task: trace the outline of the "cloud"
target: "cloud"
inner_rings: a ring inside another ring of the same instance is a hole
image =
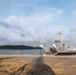
[[[67,43],[73,46],[76,46],[76,11],[72,11],[74,12],[70,15],[73,16],[69,18],[71,19],[70,22],[67,23],[70,23],[69,28],[68,26],[69,30],[68,29],[67,33],[64,39],[66,43]]]
[[[50,14],[43,16],[42,15],[39,15],[34,17],[34,16],[30,16],[30,17],[24,18],[23,19],[15,16],[11,16],[11,17],[7,18],[6,23],[7,23],[16,30],[10,33],[14,33],[14,34],[11,36],[13,40],[15,40],[16,42],[19,42],[17,40],[20,40],[21,39],[22,42],[34,42],[35,40],[37,43],[38,41],[44,42],[44,40],[46,40],[46,39],[42,39],[43,34],[41,32],[43,32],[43,29],[41,28],[46,25],[45,24],[47,24],[49,22],[49,19],[50,19],[51,15]],[[17,32],[15,35],[15,32]],[[17,32],[18,29],[18,32]],[[45,33],[46,36],[46,33]],[[37,34],[37,33],[39,33]],[[18,34],[16,35],[16,34]],[[39,38],[39,37],[41,37]],[[42,30],[41,29],[42,29]],[[38,31],[37,30],[38,30]],[[44,36],[45,37],[45,36]],[[15,39],[14,39],[15,38]],[[15,40],[16,39],[16,40]]]
[[[59,10],[58,9],[57,14],[62,14],[63,12],[63,10]]]
[[[50,30],[52,31],[49,30],[53,28],[52,27],[51,23],[56,21],[56,16],[59,20],[59,16],[61,15],[61,11],[60,10],[54,11],[54,13],[47,12],[45,13],[46,12],[32,14],[28,16],[22,16],[24,17],[20,16],[22,17],[18,16],[10,16],[4,19],[2,24],[0,21],[0,34],[2,34],[2,36],[0,36],[0,40],[2,40],[2,42],[0,42],[0,44],[24,44],[28,45],[26,44],[33,45],[38,45],[42,43],[43,43],[47,44],[46,43],[50,44],[50,43],[55,37],[53,36],[56,36],[51,33],[54,31]],[[49,24],[50,26],[52,28],[49,28]]]
[[[74,16],[76,16],[76,11],[73,11]]]
[[[65,4],[66,9],[64,9],[68,11],[67,9],[67,7],[68,9],[66,0],[63,0],[59,2],[58,3],[56,6],[59,6],[54,8],[53,3],[53,1],[51,0],[52,1],[46,0],[19,0],[18,2],[15,2],[15,0],[11,1],[12,0],[0,0],[0,10],[2,7],[2,13],[5,13],[2,18],[4,20],[0,21],[0,36],[1,34],[0,38],[1,42],[0,41],[1,46],[3,44],[20,44],[39,45],[41,43],[45,44],[49,44],[53,41],[58,38],[57,35],[58,37],[57,33],[62,30],[63,30],[67,31],[63,33],[65,34],[64,39],[65,40],[66,38],[66,42],[70,43],[71,41],[72,45],[74,41],[75,42],[76,35],[75,37],[76,32],[75,27],[76,29],[75,23],[76,25],[76,11],[73,9],[70,11],[74,10],[73,12],[73,16],[71,17],[66,18],[66,14],[68,17],[69,13],[68,12],[68,16],[65,11],[61,9],[58,8],[61,8],[59,3],[63,2],[61,3],[63,4],[62,7]],[[70,0],[68,5],[70,9],[71,6],[73,5],[70,5],[71,1]],[[51,5],[47,5],[48,1],[50,2],[49,4]],[[69,24],[71,25],[67,26],[65,25],[69,23]],[[9,8],[10,8],[10,10],[6,10]],[[5,16],[9,16],[7,17],[5,19]],[[47,2],[45,3],[44,1],[45,1]],[[7,11],[7,13],[4,12]],[[68,20],[69,22],[66,21]],[[51,2],[52,4],[50,4]],[[52,5],[52,7],[50,6]]]
[[[68,33],[65,38],[65,42],[70,45],[75,46],[76,46],[76,29],[75,28],[71,28],[68,32]]]
[[[0,26],[5,26],[3,27],[9,28],[9,25],[6,23],[2,21],[0,21]]]
[[[28,16],[23,17],[11,16],[5,19],[5,22],[11,26],[15,27],[16,28],[21,29],[22,27],[22,30],[25,30],[25,26],[26,27],[32,28],[30,27],[34,26],[34,28],[40,27],[52,21],[53,21],[54,17],[53,18],[53,14],[47,13],[45,14],[41,14],[43,15],[39,14],[31,15],[27,17]]]

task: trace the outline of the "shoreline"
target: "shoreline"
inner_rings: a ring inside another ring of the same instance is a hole
[[[1,57],[5,56],[3,57],[7,56],[5,57],[13,56],[11,57],[17,56],[21,57],[32,56],[33,57],[34,56],[39,57],[37,56],[49,57],[67,57],[65,58],[69,57],[71,58],[72,57],[76,57],[76,55],[46,55],[42,54],[44,55],[36,54],[0,54],[0,57],[3,56]]]

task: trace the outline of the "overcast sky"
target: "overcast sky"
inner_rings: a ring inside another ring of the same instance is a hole
[[[52,44],[54,40],[59,38],[58,33],[60,31],[62,31],[63,32],[62,39],[64,41],[67,43],[72,44],[70,45],[75,45],[76,47],[76,0],[0,0],[0,45],[20,45],[18,44],[23,45],[28,45],[39,46],[41,44],[51,45],[51,42]]]

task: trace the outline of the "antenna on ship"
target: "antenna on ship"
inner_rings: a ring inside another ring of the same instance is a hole
[[[63,42],[61,40],[63,39],[61,39],[63,31],[59,31],[61,32],[58,32],[59,36],[59,40],[61,44]]]

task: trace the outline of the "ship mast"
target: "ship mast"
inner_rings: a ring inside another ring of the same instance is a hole
[[[61,44],[62,42],[62,38],[61,40],[62,35],[62,31],[60,31],[59,33],[58,31],[59,36],[59,40]]]

